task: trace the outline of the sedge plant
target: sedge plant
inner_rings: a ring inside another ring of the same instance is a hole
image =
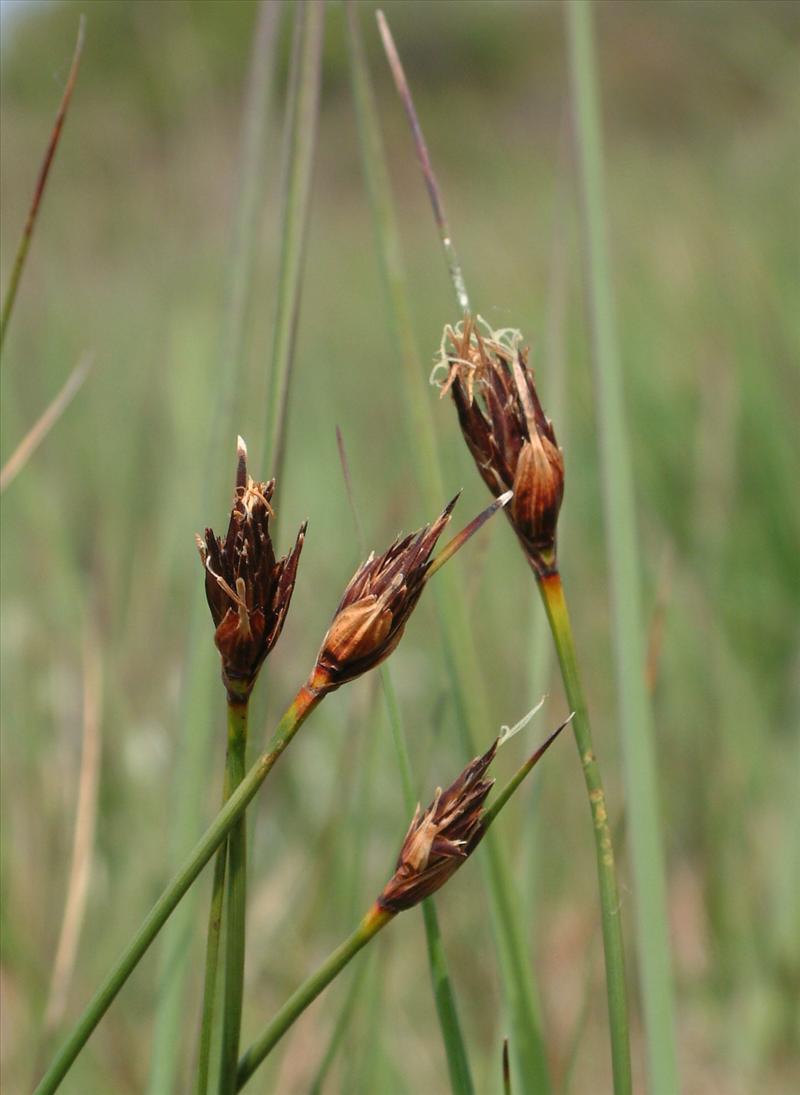
[[[378,25],[396,87],[408,117],[457,303],[465,318],[455,327],[446,327],[439,362],[446,369],[441,392],[452,391],[464,437],[482,477],[493,490],[499,482],[515,491],[514,501],[507,513],[533,572],[548,619],[568,700],[575,714],[573,726],[591,812],[600,899],[612,1061],[615,1095],[629,1095],[632,1089],[627,993],[618,883],[604,790],[594,747],[568,611],[556,555],[556,526],[564,488],[564,467],[551,422],[544,415],[517,331],[482,332],[472,317],[469,298],[438,185],[404,71],[386,19],[377,12]]]
[[[405,270],[379,121],[354,3],[346,5],[352,83],[365,180],[370,202],[392,333],[392,347],[403,376],[408,446],[418,490],[430,506],[440,493],[443,476],[439,445],[430,404],[419,382],[424,370],[415,337]],[[514,890],[513,876],[506,848],[489,833],[483,858],[493,935],[513,1035],[512,1051],[519,1080],[538,1092],[547,1093],[551,1085],[530,953]],[[436,593],[443,640],[443,651],[457,712],[457,723],[465,752],[477,753],[481,730],[490,719],[482,663],[462,595],[463,576],[449,572]]]
[[[380,556],[370,555],[349,581],[324,638],[312,670],[281,719],[264,753],[256,760],[169,883],[135,935],[79,1017],[70,1034],[36,1088],[36,1095],[48,1095],[57,1090],[89,1037],[149,947],[209,860],[230,834],[262,784],[309,715],[327,695],[378,666],[395,650],[428,581],[511,497],[507,491],[472,520],[432,559],[432,554],[451,517],[458,495],[447,505],[437,519],[414,534],[399,538]],[[253,628],[248,612],[235,604],[223,638],[231,638],[236,656],[236,636],[245,633],[244,615]],[[204,542],[212,567],[220,568],[212,540]],[[247,582],[243,596],[237,582],[236,595],[246,603]]]

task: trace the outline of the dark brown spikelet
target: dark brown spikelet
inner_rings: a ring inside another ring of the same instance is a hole
[[[223,681],[232,700],[242,700],[248,697],[263,662],[279,638],[291,600],[306,528],[305,522],[300,528],[294,548],[286,557],[276,560],[269,529],[269,519],[273,514],[270,503],[276,482],[256,483],[247,473],[247,447],[239,437],[235,495],[226,537],[217,537],[209,527],[205,531],[205,538],[196,538],[205,573],[206,594],[215,627],[215,642],[221,656]]]
[[[444,884],[478,845],[486,830],[483,824],[483,805],[494,781],[483,778],[496,753],[499,739],[481,756],[473,760],[449,788],[443,791],[438,788],[433,801],[424,813],[418,807],[402,846],[394,873],[377,900],[378,905],[392,912],[399,912],[412,907],[430,896]]]
[[[380,556],[371,555],[359,568],[347,586],[322,644],[311,680],[312,686],[318,690],[332,690],[372,669],[391,654],[401,639],[405,625],[419,599],[427,579],[431,554],[449,520],[457,499],[457,494],[434,522],[415,533],[398,539]]]
[[[446,328],[443,357],[448,373],[441,392],[452,391],[462,431],[480,474],[493,494],[512,488],[515,496],[506,512],[532,566],[542,577],[556,568],[556,529],[564,488],[564,464],[551,421],[544,414],[527,360],[527,350],[518,348],[516,339],[504,331],[483,337],[469,315],[455,328]]]

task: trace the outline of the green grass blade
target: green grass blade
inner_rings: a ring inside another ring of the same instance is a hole
[[[237,383],[241,375],[246,308],[253,276],[254,254],[251,242],[256,235],[263,151],[267,147],[269,111],[277,33],[278,4],[262,3],[254,39],[248,90],[243,109],[243,140],[238,197],[215,391],[217,402],[213,410],[206,482],[211,497],[225,497],[229,461],[226,454],[233,451]],[[198,579],[191,615],[182,708],[181,736],[177,752],[181,759],[173,792],[170,844],[174,863],[201,825],[203,793],[207,783],[214,711],[218,709],[214,698],[220,695],[217,665],[202,582]],[[151,1095],[173,1090],[182,1046],[186,985],[197,898],[193,894],[180,908],[166,930],[162,948],[151,1069],[147,1091]]]
[[[616,876],[615,859],[602,778],[594,747],[587,705],[582,685],[567,605],[559,572],[555,570],[544,577],[537,576],[539,589],[548,618],[559,661],[565,691],[573,714],[574,735],[580,758],[592,819],[599,888],[614,1089],[616,1095],[630,1095],[632,1084],[624,945],[621,924],[621,904]]]
[[[640,982],[648,1051],[650,1088],[653,1095],[671,1095],[678,1090],[669,936],[667,923],[664,858],[660,826],[652,715],[646,689],[639,564],[632,475],[616,329],[607,241],[597,77],[592,34],[592,12],[586,0],[576,0],[566,6],[572,88],[583,200],[586,270],[591,313],[593,362],[595,367],[606,528],[614,621],[614,641],[634,883]]]
[[[369,194],[394,341],[403,370],[409,444],[417,484],[426,506],[434,510],[446,496],[424,369],[416,346],[391,189],[374,98],[357,26],[355,9],[348,5],[351,75],[365,177]],[[483,864],[489,875],[489,897],[505,992],[514,1026],[512,1047],[520,1075],[520,1087],[543,1093],[550,1089],[548,1070],[532,979],[531,962],[518,914],[509,865],[502,847],[491,832],[484,842]],[[474,756],[492,724],[464,602],[463,585],[456,567],[446,567],[435,592],[444,635],[445,657],[453,686],[464,750]]]
[[[294,53],[286,115],[283,197],[281,209],[282,239],[274,329],[274,336],[268,394],[265,448],[268,475],[278,477],[282,463],[285,440],[285,421],[289,395],[291,369],[299,309],[318,120],[321,73],[321,58],[325,9],[323,0],[305,0],[297,12]]]

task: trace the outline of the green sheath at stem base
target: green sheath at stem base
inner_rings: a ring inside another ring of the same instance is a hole
[[[560,573],[556,570],[543,577],[537,575],[537,582],[553,637],[569,704],[574,713],[573,727],[591,808],[600,894],[602,931],[604,947],[614,1089],[615,1095],[630,1095],[632,1087],[624,953],[620,916],[620,908],[613,849],[604,792],[599,767],[594,753],[587,706],[578,671],[577,657]]]

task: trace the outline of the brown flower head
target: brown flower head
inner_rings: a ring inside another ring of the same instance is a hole
[[[196,538],[205,573],[206,596],[215,626],[215,642],[222,658],[222,677],[231,699],[244,699],[249,695],[261,665],[279,638],[292,596],[306,525],[301,525],[294,548],[288,556],[276,561],[269,530],[269,519],[273,514],[270,502],[275,486],[274,479],[266,483],[255,482],[247,473],[247,451],[244,441],[239,437],[235,495],[226,537],[217,537],[209,527],[205,531],[205,538]]]
[[[527,350],[519,348],[519,332],[507,330],[482,335],[469,315],[458,326],[445,329],[440,363],[447,368],[447,376],[441,387],[442,394],[452,390],[462,431],[480,474],[493,494],[513,488],[514,500],[506,511],[532,566],[542,577],[556,568],[556,528],[564,488],[564,466],[551,421],[544,414],[527,361]]]
[[[447,790],[438,789],[433,801],[424,814],[418,806],[402,846],[393,875],[377,899],[378,905],[392,912],[398,912],[410,908],[431,895],[445,883],[477,846],[485,832],[483,804],[494,782],[483,778],[495,755],[499,742],[498,738],[485,753],[471,762]]]
[[[318,690],[332,690],[372,669],[392,653],[402,637],[405,625],[418,601],[428,577],[431,553],[449,520],[457,499],[457,494],[434,522],[415,533],[396,540],[387,551],[376,557],[373,552],[358,569],[348,584],[322,644],[311,680],[312,686]]]

